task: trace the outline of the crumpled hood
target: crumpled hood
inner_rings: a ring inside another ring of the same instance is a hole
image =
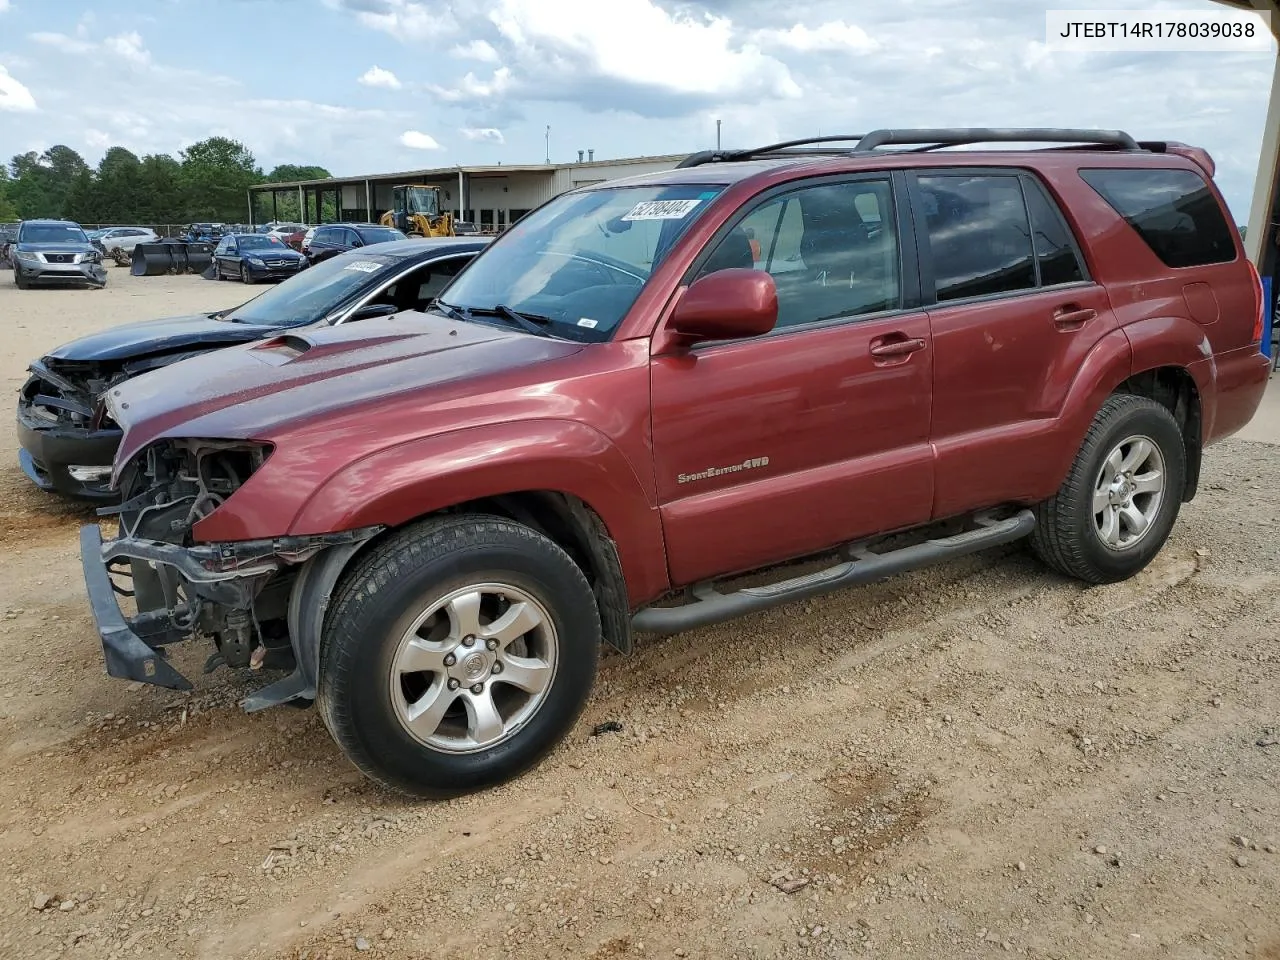
[[[414,312],[331,327],[309,327],[284,332],[259,342],[222,349],[144,374],[111,389],[105,397],[109,413],[125,433],[116,458],[117,470],[146,445],[166,436],[242,439],[268,437],[291,424],[323,418],[327,412],[378,403],[392,396],[478,378],[579,352],[584,345]]]
[[[194,315],[137,322],[105,329],[59,346],[45,355],[53,360],[86,361],[126,360],[201,344],[228,345],[256,340],[275,331],[273,327],[216,320],[207,314]]]

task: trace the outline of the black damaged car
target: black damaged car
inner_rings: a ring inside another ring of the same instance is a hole
[[[445,286],[486,244],[489,238],[436,238],[407,240],[373,245],[335,257],[304,271],[235,308],[206,314],[140,322],[109,328],[58,347],[30,365],[31,376],[20,389],[16,415],[20,466],[37,487],[79,499],[107,502],[117,497],[109,485],[112,461],[122,433],[105,412],[100,396],[124,380],[211,350],[274,336],[284,329],[314,324],[331,325],[427,307]]]

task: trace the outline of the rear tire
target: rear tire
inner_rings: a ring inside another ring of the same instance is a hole
[[[1109,398],[1097,414],[1062,487],[1055,497],[1036,506],[1037,526],[1031,538],[1032,549],[1041,560],[1063,574],[1095,585],[1129,579],[1146,567],[1166,542],[1180,509],[1186,476],[1186,451],[1180,426],[1166,407],[1146,398],[1120,393]]]
[[[339,589],[323,635],[317,705],[327,728],[351,761],[367,776],[397,791],[421,797],[445,798],[500,784],[532,768],[568,733],[584,707],[594,681],[601,637],[600,617],[590,586],[578,566],[557,544],[534,530],[503,518],[474,515],[426,520],[397,533],[356,563]]]

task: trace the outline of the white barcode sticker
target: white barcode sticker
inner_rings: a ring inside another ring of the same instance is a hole
[[[354,261],[346,266],[344,270],[351,270],[369,273],[375,272],[382,267],[381,263],[370,261]]]
[[[683,219],[700,204],[702,200],[696,199],[643,201],[636,204],[629,213],[621,218],[623,221],[662,220]]]
[[[598,325],[598,321],[590,318],[580,318],[576,325],[581,327],[592,328],[596,328]]]

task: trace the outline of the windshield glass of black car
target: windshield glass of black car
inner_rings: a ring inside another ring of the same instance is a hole
[[[366,254],[358,257],[339,256],[319,263],[291,277],[229,313],[225,318],[233,322],[274,326],[296,326],[320,321],[350,299],[383,283],[401,260],[383,255]]]

